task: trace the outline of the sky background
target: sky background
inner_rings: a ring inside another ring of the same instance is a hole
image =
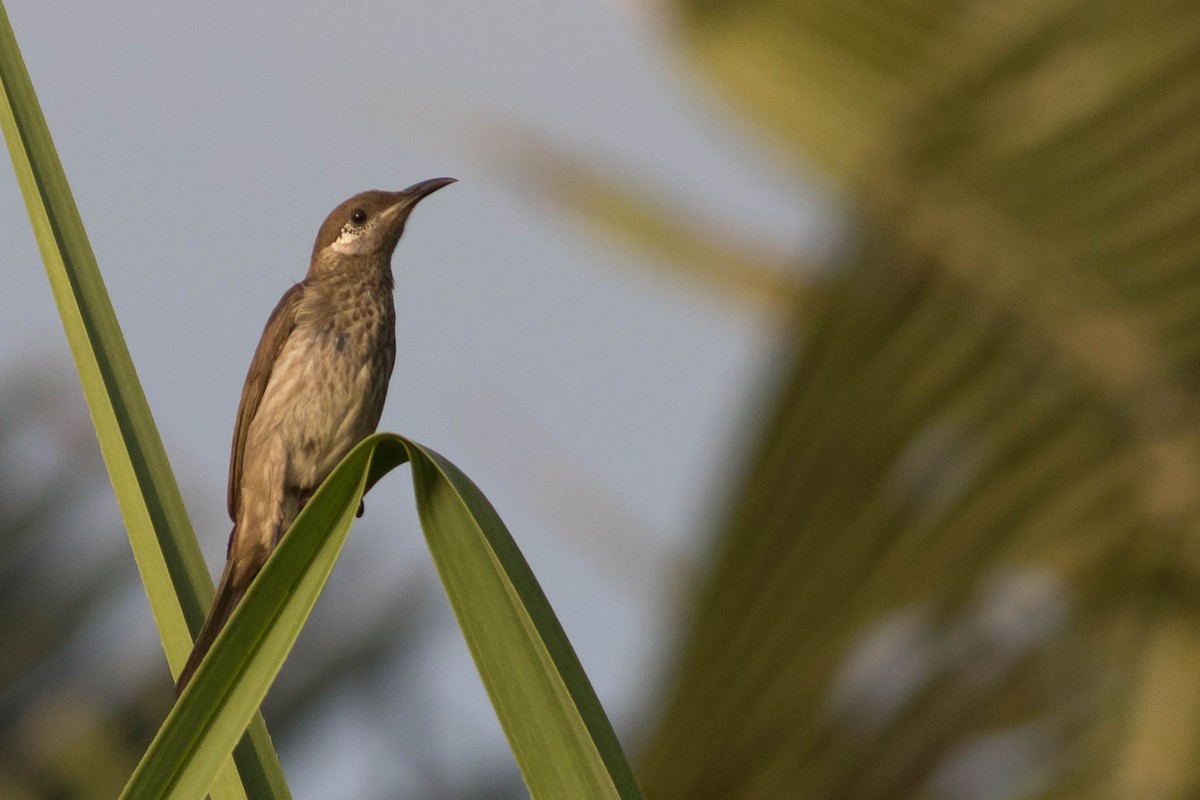
[[[757,387],[769,373],[777,323],[649,268],[640,256],[591,235],[535,192],[537,164],[512,156],[520,130],[657,191],[687,215],[742,232],[772,250],[820,256],[829,252],[838,220],[827,198],[739,122],[689,67],[667,17],[649,3],[572,0],[561,2],[348,3],[244,4],[97,4],[11,0],[9,14],[210,567],[218,571],[226,541],[225,492],[230,435],[244,374],[263,325],[280,294],[303,276],[317,227],[338,201],[366,188],[394,189],[445,174],[461,181],[422,203],[394,257],[399,352],[381,428],[406,434],[442,452],[472,476],[497,507],[533,566],[611,717],[627,736],[649,718],[677,630],[679,607],[738,463],[739,441],[755,423]],[[14,178],[0,170],[0,376],[35,367],[64,375],[64,392],[78,392],[68,352]],[[373,491],[317,613],[350,613],[344,603],[405,577],[432,575],[403,473]],[[446,759],[511,759],[455,629],[443,625],[418,654],[420,682],[437,714],[426,731]],[[370,793],[375,753],[348,709],[331,708],[324,726],[280,754],[298,797]],[[130,603],[126,636],[142,641],[155,636],[143,597]],[[161,652],[138,668],[169,681]],[[328,763],[345,759],[332,787]]]

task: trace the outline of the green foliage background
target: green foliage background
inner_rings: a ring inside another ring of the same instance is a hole
[[[1197,617],[1200,313],[1200,9],[1184,2],[695,1],[677,5],[683,41],[698,68],[796,164],[819,164],[855,209],[857,223],[842,263],[789,300],[793,342],[779,393],[769,400],[755,455],[719,533],[720,556],[699,595],[667,707],[639,765],[645,790],[655,798],[1192,797],[1200,786],[1200,621]]]

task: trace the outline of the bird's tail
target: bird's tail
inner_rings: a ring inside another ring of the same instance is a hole
[[[246,575],[244,568],[234,567],[238,559],[228,558],[210,611],[194,641],[193,648],[177,680],[175,690],[177,697],[181,694],[236,606],[245,593],[254,574]]]

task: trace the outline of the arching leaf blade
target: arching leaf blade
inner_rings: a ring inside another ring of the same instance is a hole
[[[410,442],[414,489],[427,542],[484,683],[529,788],[535,797],[641,797],[636,781],[607,718],[563,630],[525,560],[497,513],[477,487],[454,465],[436,453]]]
[[[358,445],[321,486],[268,561],[158,733],[125,789],[124,797],[200,796],[260,703],[296,639],[336,561],[364,492],[390,470],[411,459],[417,507],[430,549],[472,653],[530,791],[534,797],[637,798],[641,795],[610,725],[555,616],[513,540],[487,500],[457,468],[437,454],[394,434],[376,434]]]

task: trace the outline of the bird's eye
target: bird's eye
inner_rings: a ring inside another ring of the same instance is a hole
[[[362,209],[355,209],[350,216],[350,221],[357,226],[364,224],[367,219],[367,213]]]

